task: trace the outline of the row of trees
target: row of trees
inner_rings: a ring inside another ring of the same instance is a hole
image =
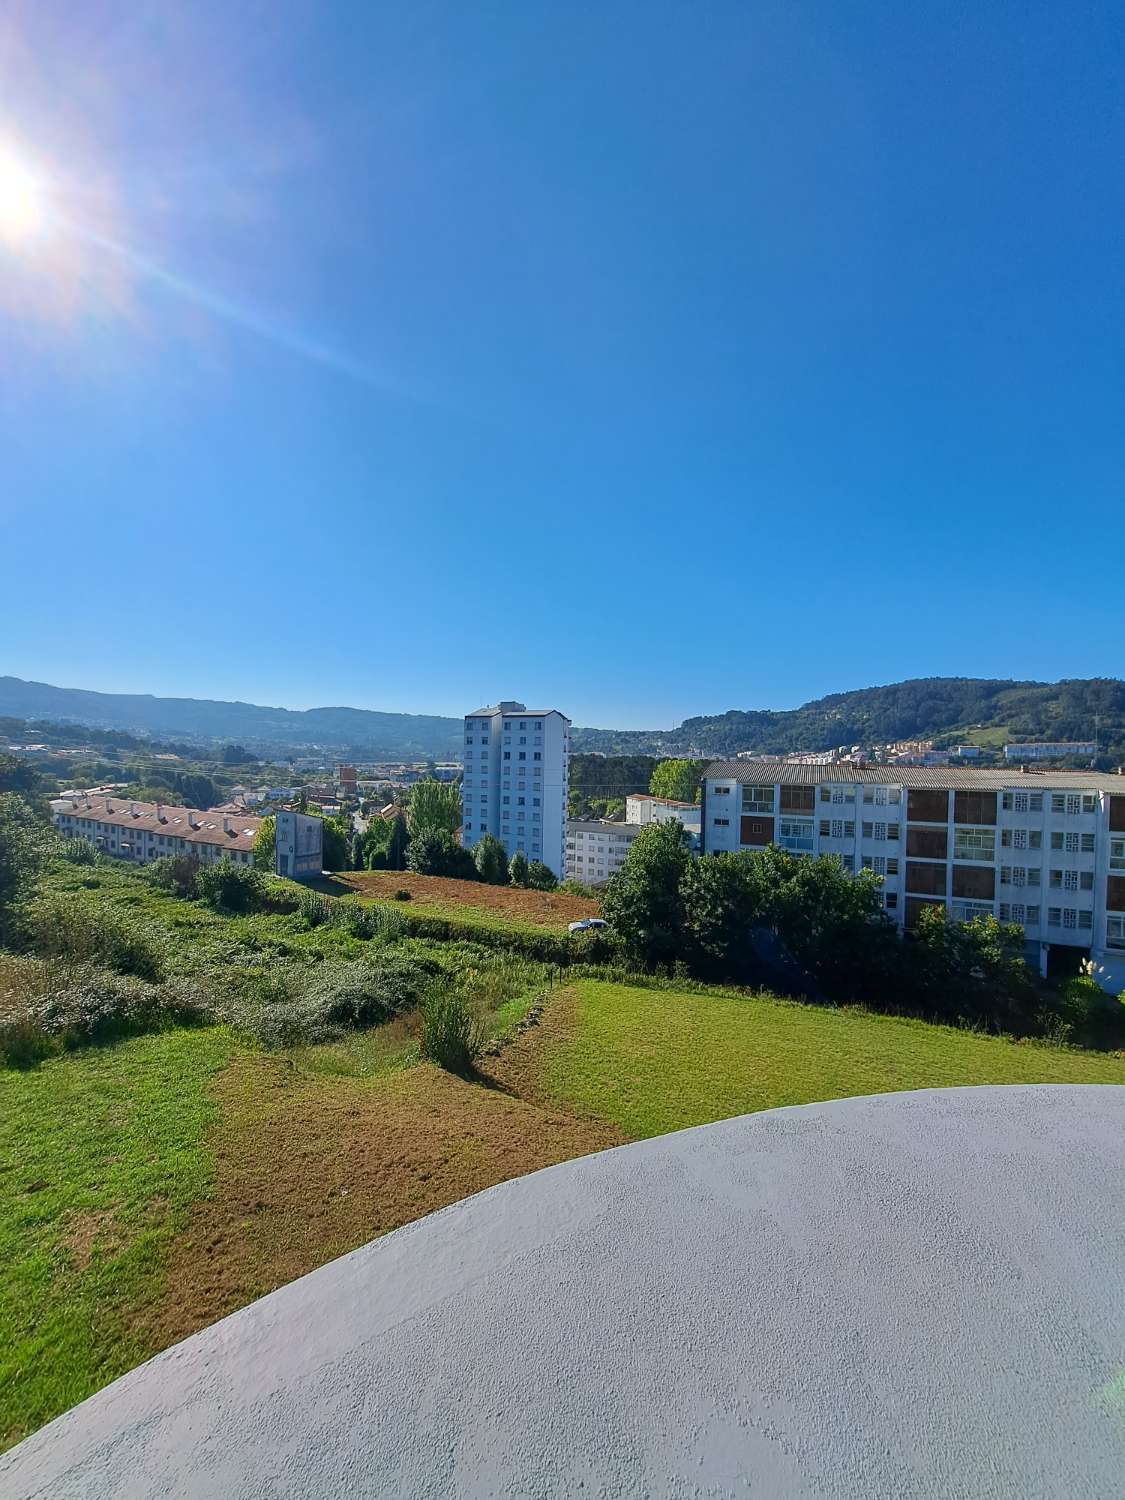
[[[940,907],[925,910],[917,927],[905,940],[882,909],[879,878],[867,871],[851,876],[836,858],[802,859],[776,847],[693,859],[679,823],[647,826],[634,840],[622,869],[609,881],[602,911],[633,961],[649,969],[684,963],[697,978],[732,983],[769,983],[838,1003],[860,1002],[872,1007],[980,1023],[1023,1034],[1043,1029],[1042,995],[1022,956],[1023,930],[988,917],[964,925],[947,922]]]

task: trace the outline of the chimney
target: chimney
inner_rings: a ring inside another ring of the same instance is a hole
[[[156,806],[156,818],[158,823],[163,823],[165,819],[163,811],[163,805],[158,803]]]
[[[107,813],[112,813],[114,809],[111,801],[107,797],[105,806]],[[87,799],[87,805],[90,805],[89,799]]]
[[[229,834],[231,831],[229,816],[224,816],[223,821],[223,832]]]
[[[195,815],[195,811],[189,808],[188,813],[188,817],[189,827],[193,829],[197,828],[198,826]]]
[[[129,807],[130,815],[136,817],[137,815],[137,805],[135,801],[130,801]]]

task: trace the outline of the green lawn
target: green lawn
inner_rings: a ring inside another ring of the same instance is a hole
[[[628,1136],[642,1138],[751,1111],[847,1096],[917,1088],[996,1083],[1069,1082],[1125,1084],[1125,1055],[1084,1053],[1010,1041],[908,1019],[880,1016],[856,1010],[830,1010],[770,999],[663,990],[588,981],[577,984],[577,1030],[550,1050],[544,1063],[544,1086],[560,1103],[615,1124]]]
[[[208,1192],[212,1168],[205,1137],[216,1111],[207,1093],[211,1079],[230,1057],[234,1043],[224,1030],[177,1031],[65,1056],[29,1072],[0,1071],[0,1439],[1,1448],[136,1364],[153,1351],[138,1345],[127,1317],[158,1290],[164,1253],[190,1206]]]

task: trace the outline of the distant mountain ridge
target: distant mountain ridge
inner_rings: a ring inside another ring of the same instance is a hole
[[[574,729],[572,743],[574,750],[624,754],[727,756],[742,751],[777,753],[920,738],[939,740],[989,729],[1017,738],[1094,739],[1096,719],[1098,740],[1109,758],[1125,759],[1125,682],[1110,678],[1068,679],[1055,683],[965,678],[925,678],[832,694],[790,710],[738,710],[686,719],[679,728],[664,730]],[[236,702],[104,693],[0,676],[0,715],[138,732],[150,736],[209,741],[238,741],[260,751],[323,749],[370,758],[417,759],[460,756],[462,719],[340,707],[293,710]]]

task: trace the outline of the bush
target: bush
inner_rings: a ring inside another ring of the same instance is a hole
[[[1045,1030],[1057,1034],[1059,1038],[1085,1047],[1103,1050],[1112,1050],[1125,1047],[1125,1004],[1122,999],[1107,995],[1092,978],[1083,974],[1071,978],[1064,983],[1048,1005],[1042,1021]]]
[[[246,913],[260,909],[265,903],[266,884],[262,873],[252,866],[236,866],[226,856],[213,864],[202,864],[196,878],[196,887],[199,898],[216,910],[233,914]]]
[[[76,865],[94,865],[97,860],[97,848],[91,840],[79,837],[66,839],[62,841],[59,851],[61,858]]]
[[[600,900],[600,893],[597,888],[574,878],[568,878],[558,885],[559,893],[592,900]]]
[[[453,990],[435,987],[426,998],[423,1007],[422,1056],[436,1063],[445,1070],[463,1077],[472,1076],[475,1059],[480,1055],[485,1040],[484,1029],[474,1015],[470,1004],[464,996]]]
[[[18,1018],[0,1024],[0,1056],[7,1067],[18,1069],[26,1069],[37,1065],[58,1050],[58,1044],[35,1022],[27,1018]]]
[[[428,829],[412,835],[406,860],[407,869],[418,874],[470,880],[478,879],[477,867],[471,852],[458,844],[452,834],[445,830]]]
[[[507,885],[509,876],[507,853],[503,845],[494,835],[487,833],[479,841],[473,851],[477,874],[480,880],[486,883],[498,885]]]
[[[55,897],[39,899],[32,907],[30,919],[32,947],[40,956],[61,958],[77,962],[103,965],[117,972],[157,983],[163,976],[163,964],[158,945],[158,937],[150,929],[107,906],[90,907],[82,902]]]
[[[246,978],[234,1012],[235,1023],[267,1047],[320,1043],[338,1038],[346,1031],[383,1024],[417,1007],[439,967],[435,962],[385,954],[376,964],[365,960],[328,964],[312,969],[293,966]]]
[[[336,902],[318,891],[302,891],[298,901],[298,911],[310,929],[332,922]]]
[[[552,891],[557,888],[558,880],[554,873],[546,864],[539,860],[532,860],[528,866],[527,883],[529,888],[541,891]]]
[[[199,895],[198,878],[201,867],[200,861],[192,855],[179,854],[161,857],[145,867],[145,875],[156,887],[182,898],[191,899]]]
[[[509,862],[509,879],[511,884],[521,888],[528,885],[529,866],[526,856],[522,850],[517,850]]]
[[[412,900],[412,894],[409,890],[402,888],[397,888],[393,894],[393,899],[400,902],[407,902]]]

